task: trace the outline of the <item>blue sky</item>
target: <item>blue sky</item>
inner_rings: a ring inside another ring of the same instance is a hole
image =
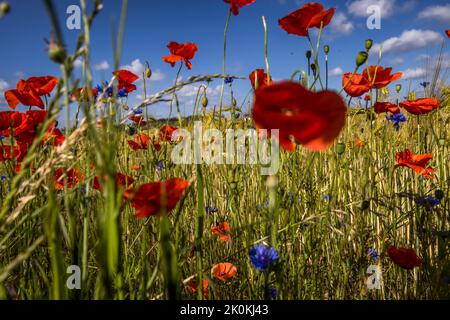
[[[406,88],[411,82],[412,88],[418,89],[424,75],[424,56],[436,56],[443,41],[447,41],[443,31],[450,28],[450,5],[449,1],[387,0],[344,0],[339,1],[320,1],[325,8],[336,7],[336,13],[332,24],[325,29],[323,43],[331,46],[330,69],[334,75],[330,79],[330,86],[339,89],[342,71],[353,71],[356,53],[364,48],[364,40],[371,37],[375,43],[383,43],[386,51],[382,65],[393,67],[395,71],[404,71],[407,79],[400,81]],[[223,37],[223,30],[229,6],[221,0],[130,0],[121,66],[128,66],[134,71],[142,70],[142,65],[148,60],[155,74],[150,89],[151,93],[169,86],[173,83],[176,70],[163,62],[160,57],[168,54],[167,43],[171,41],[198,43],[199,51],[194,60],[192,71],[183,70],[183,77],[200,74],[221,73]],[[269,26],[269,49],[271,73],[276,80],[289,78],[294,70],[307,67],[304,55],[308,48],[307,39],[288,34],[278,26],[277,20],[300,7],[307,1],[291,0],[258,0],[253,4],[242,9],[240,15],[232,18],[228,39],[228,73],[247,77],[252,70],[264,67],[263,30],[261,17],[265,15]],[[42,0],[10,0],[12,8],[10,14],[0,20],[2,47],[0,51],[0,94],[16,85],[18,79],[51,74],[59,77],[59,67],[48,60],[44,39],[49,37],[51,28]],[[103,10],[95,21],[92,32],[92,63],[97,67],[94,71],[96,83],[110,77],[113,70],[111,23],[113,18],[118,25],[121,1],[105,0]],[[370,4],[378,4],[382,9],[381,30],[369,30],[366,25],[367,16],[366,9]],[[183,90],[180,94],[184,112],[189,113],[196,88],[190,87]],[[77,0],[57,0],[56,4],[59,17],[64,26],[67,18],[66,9],[70,4],[77,4]],[[251,87],[247,80],[234,84],[237,97],[242,99]],[[65,28],[64,35],[69,50],[73,49],[79,31],[71,31]],[[161,104],[151,108],[150,113],[156,116],[167,115],[167,105]],[[210,94],[211,103],[217,101],[219,82],[214,82]],[[129,99],[132,106],[140,98],[141,92],[136,92]],[[0,109],[7,109],[4,100],[0,97]],[[376,63],[376,57],[372,57],[372,63]]]

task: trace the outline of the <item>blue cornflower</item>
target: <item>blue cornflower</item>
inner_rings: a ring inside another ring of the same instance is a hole
[[[226,77],[225,80],[225,84],[232,84],[234,79],[231,77]]]
[[[0,135],[0,140],[2,140],[6,138],[6,136],[2,135]]]
[[[399,113],[387,116],[386,119],[392,122],[394,126],[394,128],[398,131],[400,128],[400,123],[406,122],[407,120],[407,118],[401,112]]]
[[[269,247],[263,244],[259,244],[252,248],[249,253],[251,262],[256,270],[266,270],[270,267],[279,259],[279,255],[277,251],[273,247]]]
[[[4,175],[0,177],[0,180],[2,183],[6,181],[7,180],[7,176],[4,176]]]
[[[323,199],[326,203],[327,201],[331,202],[334,198],[334,196],[329,194],[328,195],[326,194],[323,195]]]
[[[212,206],[206,206],[205,209],[206,213],[209,214],[214,214],[218,212],[218,209],[216,207]]]
[[[377,250],[375,249],[370,249],[369,248],[368,253],[372,259],[374,259],[375,262],[377,262],[380,257],[380,256]]]
[[[165,166],[164,162],[161,162],[156,165],[156,170],[158,171],[162,171],[165,167]]]
[[[140,115],[144,113],[143,112],[142,108],[138,108],[138,109],[134,111],[135,116],[136,115]]]
[[[278,290],[275,288],[272,287],[268,288],[268,294],[271,299],[276,299],[278,295]]]
[[[416,203],[421,206],[432,207],[438,206],[440,204],[440,200],[432,196],[427,196],[423,197],[417,197],[415,200]]]
[[[119,90],[118,91],[118,97],[127,97],[128,95],[125,90],[126,89],[121,89]]]

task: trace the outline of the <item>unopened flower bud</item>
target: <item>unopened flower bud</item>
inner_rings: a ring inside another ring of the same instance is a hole
[[[329,45],[325,45],[324,48],[324,52],[325,54],[329,54],[330,49]]]
[[[356,59],[356,63],[357,67],[359,67],[366,63],[366,62],[368,58],[368,53],[363,51],[362,51],[360,52],[359,52]]]
[[[49,45],[48,52],[49,58],[53,61],[59,64],[63,64],[65,62],[66,58],[67,57],[66,52],[63,46],[53,41],[51,41]]]
[[[401,84],[397,84],[395,88],[397,93],[399,93],[402,89],[402,85]]]
[[[201,101],[203,108],[206,108],[207,107],[209,103],[208,99],[205,95],[202,97],[202,101]]]
[[[346,145],[343,143],[338,143],[336,146],[336,153],[340,156],[344,154],[346,149]]]
[[[312,53],[309,49],[306,53],[306,57],[308,60],[311,59],[312,55]]]
[[[365,47],[368,52],[372,47],[373,45],[373,40],[371,39],[367,39],[365,42]]]
[[[9,3],[10,2],[5,1],[1,3],[0,4],[0,17],[1,17],[9,13],[11,9],[11,7]]]

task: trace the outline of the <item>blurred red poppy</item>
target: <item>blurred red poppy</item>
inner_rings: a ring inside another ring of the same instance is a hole
[[[139,116],[133,116],[129,117],[129,120],[135,123],[136,126],[145,126],[147,123],[144,118],[145,117]]]
[[[212,227],[212,233],[215,234],[219,235],[219,239],[222,241],[227,242],[230,240],[231,236],[230,237],[231,228],[228,222],[224,222],[220,224]]]
[[[186,190],[189,186],[189,182],[185,180],[176,178],[161,182],[155,182],[142,185],[134,189],[130,189],[125,192],[125,198],[131,202],[131,206],[136,209],[135,216],[137,218],[145,218],[157,215],[163,213],[168,213],[174,209],[183,196]]]
[[[148,148],[148,142],[150,139],[151,138],[147,135],[143,133],[136,137],[136,141],[130,140],[128,140],[128,143],[131,148],[135,151],[140,150],[147,150]]]
[[[448,30],[445,31],[445,32],[448,38],[450,38],[450,29]]]
[[[432,98],[422,98],[424,99],[419,99],[407,101],[404,101],[400,103],[400,107],[404,109],[408,112],[414,115],[424,115],[437,109],[441,106],[441,104],[438,99]]]
[[[30,110],[21,115],[21,120],[20,125],[14,128],[14,137],[17,141],[25,143],[31,144],[35,137],[38,131],[40,125],[44,122],[47,117],[47,112],[38,110]],[[53,127],[53,123],[50,127]]]
[[[79,88],[74,92],[73,92],[69,95],[73,102],[74,101],[84,102],[89,100],[90,96],[95,99],[98,95],[98,90],[95,88],[92,89],[88,88]]]
[[[127,70],[120,70],[113,73],[118,79],[118,90],[122,90],[123,89],[127,94],[136,90],[138,88],[132,83],[139,79],[139,76],[138,76],[131,72]]]
[[[249,76],[250,81],[253,88],[255,90],[271,84],[272,84],[272,78],[267,75],[263,69],[256,69],[256,70],[252,72]]]
[[[9,129],[19,126],[22,121],[22,116],[20,112],[12,111],[0,111],[0,134],[6,136],[7,136],[7,132],[6,131],[10,132]]]
[[[316,93],[308,90],[298,83],[292,82],[284,82],[261,88],[256,91],[253,112],[253,119],[258,129],[279,129],[279,140],[282,147],[288,151],[294,151],[296,146],[294,142],[301,144],[307,148],[314,151],[322,151],[330,147],[338,136],[345,125],[347,109],[341,96],[334,92],[328,91],[324,91]]]
[[[198,285],[197,280],[196,278],[192,278],[187,284],[188,287],[191,293],[194,294],[198,292]],[[210,298],[209,297],[209,292],[208,287],[209,285],[207,280],[205,279],[203,279],[202,283],[203,297],[206,299]]]
[[[422,267],[422,259],[418,257],[414,249],[410,248],[399,248],[392,246],[388,250],[388,254],[389,256],[395,264],[404,269],[411,270],[417,267]]]
[[[189,60],[193,59],[198,49],[197,45],[193,43],[180,44],[176,42],[170,42],[167,46],[171,53],[170,57],[169,55],[162,58],[164,62],[171,64],[172,67],[174,67],[177,61],[181,61],[185,63],[187,68],[190,70],[192,68],[192,64]]]
[[[237,267],[230,263],[220,263],[213,266],[211,272],[213,276],[214,277],[221,281],[225,282],[230,279],[234,277],[237,273]]]
[[[279,24],[284,30],[290,34],[294,34],[300,36],[309,36],[309,28],[315,28],[326,27],[331,21],[334,15],[335,8],[331,8],[327,10],[324,10],[324,7],[318,3],[311,2],[306,4],[301,8],[291,13],[287,16],[279,20]]]
[[[43,102],[40,96],[50,95],[50,94],[58,83],[58,79],[49,75],[44,77],[32,77],[26,80],[20,80],[17,85],[15,89],[6,91],[4,96],[10,108],[15,109],[19,103],[28,106],[35,106],[44,109],[45,107]]]
[[[23,155],[23,151],[20,147],[16,146],[12,147],[9,145],[0,145],[0,162],[11,161],[14,155],[14,159],[19,160],[17,161],[22,161],[24,157]]]
[[[362,149],[360,148],[364,148],[365,144],[365,143],[362,139],[358,138],[356,138],[355,141],[355,145],[356,147]]]
[[[230,9],[235,16],[239,14],[239,10],[243,7],[251,4],[255,2],[257,0],[225,0],[223,1],[230,4]]]
[[[159,131],[159,139],[164,142],[173,142],[172,140],[174,132],[178,130],[178,128],[170,125],[165,125],[161,127]]]
[[[53,179],[53,183],[57,191],[58,190],[63,190],[65,185],[65,181],[67,178],[67,188],[70,189],[74,188],[75,186],[84,181],[84,175],[77,169],[69,169],[68,171],[64,169],[58,169],[57,171],[56,169]]]
[[[116,186],[122,188],[126,188],[133,184],[134,183],[134,179],[121,173],[117,173],[116,176],[115,182]],[[95,177],[93,183],[93,187],[96,191],[97,190],[101,191],[102,189],[101,183],[98,177]]]
[[[370,83],[371,89],[375,88],[376,89],[381,89],[387,86],[392,82],[399,80],[403,76],[402,72],[391,74],[393,68],[385,68],[381,66],[370,66],[363,71],[363,77]]]
[[[408,148],[404,151],[396,154],[396,163],[395,168],[403,167],[407,167],[413,170],[418,174],[422,175],[429,179],[433,179],[432,173],[433,175],[434,169],[433,168],[427,167],[429,162],[433,159],[433,154],[413,154]]]
[[[60,146],[64,143],[65,139],[65,137],[63,133],[57,128],[49,128],[46,133],[43,139],[43,143],[46,144],[50,144],[54,146]]]
[[[400,110],[398,106],[389,102],[377,102],[374,106],[374,110],[377,114],[391,112],[389,113],[396,114],[400,113]]]

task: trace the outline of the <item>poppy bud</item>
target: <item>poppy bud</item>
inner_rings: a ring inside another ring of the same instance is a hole
[[[11,8],[10,4],[6,1],[1,3],[0,4],[0,17],[1,17],[9,13]]]
[[[316,72],[316,65],[315,64],[311,64],[311,69],[315,75]]]
[[[209,102],[207,97],[205,96],[204,95],[201,102],[203,107],[204,108],[206,108],[207,107]]]
[[[232,101],[232,106],[235,107],[237,106],[237,101],[233,96]]]
[[[329,45],[325,45],[324,48],[324,50],[325,54],[329,54],[330,49]]]
[[[66,53],[65,49],[61,45],[57,43],[52,41],[49,45],[48,52],[49,58],[53,61],[59,64],[63,64],[65,61],[67,56]]]
[[[365,47],[368,52],[372,47],[373,45],[373,40],[371,39],[367,39],[365,42]]]
[[[336,153],[340,156],[344,154],[346,149],[346,145],[343,143],[338,143],[336,146]]]
[[[152,76],[152,70],[148,67],[146,67],[145,72],[145,74],[146,78],[150,79]]]
[[[370,201],[366,200],[364,200],[361,205],[361,211],[365,211],[365,210],[369,209],[370,205]]]
[[[368,58],[368,53],[363,51],[362,51],[358,53],[356,60],[356,64],[358,68],[364,64],[365,64]]]
[[[442,200],[443,199],[445,195],[443,191],[441,190],[436,190],[435,192],[435,196],[438,200]]]
[[[410,92],[408,96],[409,96],[408,99],[409,100],[416,100],[416,93],[412,91],[413,92]]]
[[[311,59],[312,55],[312,53],[309,49],[306,53],[306,57],[308,60]]]
[[[399,93],[401,91],[402,87],[402,85],[401,84],[397,84],[395,88],[397,93]]]

